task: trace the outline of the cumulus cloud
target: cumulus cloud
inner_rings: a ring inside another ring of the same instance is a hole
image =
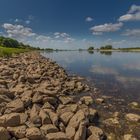
[[[24,25],[20,25],[14,24],[16,25],[8,23],[4,23],[3,26],[3,27],[5,30],[9,37],[18,38],[31,37],[36,35],[33,31],[32,33],[32,29],[27,27],[22,26]]]
[[[119,22],[121,23],[116,23],[114,24],[110,23],[106,23],[102,25],[99,25],[91,27],[90,29],[94,35],[101,35],[105,32],[114,32],[120,30],[120,29],[123,25],[123,23]]]
[[[126,14],[121,16],[118,20],[122,22],[129,21],[139,21],[140,19],[140,6],[134,5],[132,5],[130,9]]]
[[[127,29],[122,35],[126,36],[139,37],[140,37],[140,29]]]
[[[66,43],[69,43],[74,41],[74,37],[73,39],[68,33],[61,32],[63,33],[59,32],[55,32],[53,35],[55,36],[53,38],[58,40],[63,41]]]
[[[94,21],[93,20],[93,18],[91,17],[86,17],[85,21],[88,22]]]
[[[70,35],[66,33],[55,32],[54,34],[55,38],[65,38],[70,37]]]
[[[50,36],[38,35],[37,34],[36,39],[37,41],[41,41],[46,42],[50,41],[52,38]]]
[[[3,31],[2,35],[16,39],[21,42],[35,46],[38,46],[42,48],[58,48],[56,47],[62,48],[75,46],[77,45],[73,45],[76,41],[71,35],[65,32],[61,32],[49,33],[49,35],[44,35],[37,33],[36,33],[30,28],[26,26],[19,24],[4,23],[2,26],[4,29],[4,33]]]

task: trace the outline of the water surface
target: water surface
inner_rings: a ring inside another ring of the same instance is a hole
[[[91,85],[94,85],[101,90],[104,95],[109,95],[120,98],[124,98],[125,100],[132,101],[140,101],[140,53],[130,52],[110,52],[102,53],[98,52],[90,53],[86,51],[58,51],[60,52],[55,52],[49,53],[45,52],[41,53],[46,57],[50,58],[66,69],[68,73],[73,74],[74,74],[86,77],[90,82]]]

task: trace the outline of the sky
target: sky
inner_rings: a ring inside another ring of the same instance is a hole
[[[99,47],[103,45],[111,44],[114,47],[140,47],[140,0],[0,0],[0,35],[13,38],[24,43],[43,48],[72,49],[83,48],[87,48],[90,46]]]

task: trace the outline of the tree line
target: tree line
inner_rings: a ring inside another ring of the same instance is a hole
[[[17,40],[11,38],[0,36],[0,46],[4,47],[13,48],[19,48],[26,49],[24,48],[29,49],[39,49],[37,50],[41,49],[38,47],[36,48],[29,45],[25,44],[22,43],[17,41]]]

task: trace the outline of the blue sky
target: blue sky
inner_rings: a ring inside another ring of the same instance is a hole
[[[18,39],[18,40],[32,45],[41,47],[62,48],[72,48],[70,49],[79,48],[84,48],[88,47],[92,45],[96,47],[107,44],[111,44],[115,47],[133,47],[140,46],[140,1],[138,0],[0,0],[0,34],[6,36]]]

